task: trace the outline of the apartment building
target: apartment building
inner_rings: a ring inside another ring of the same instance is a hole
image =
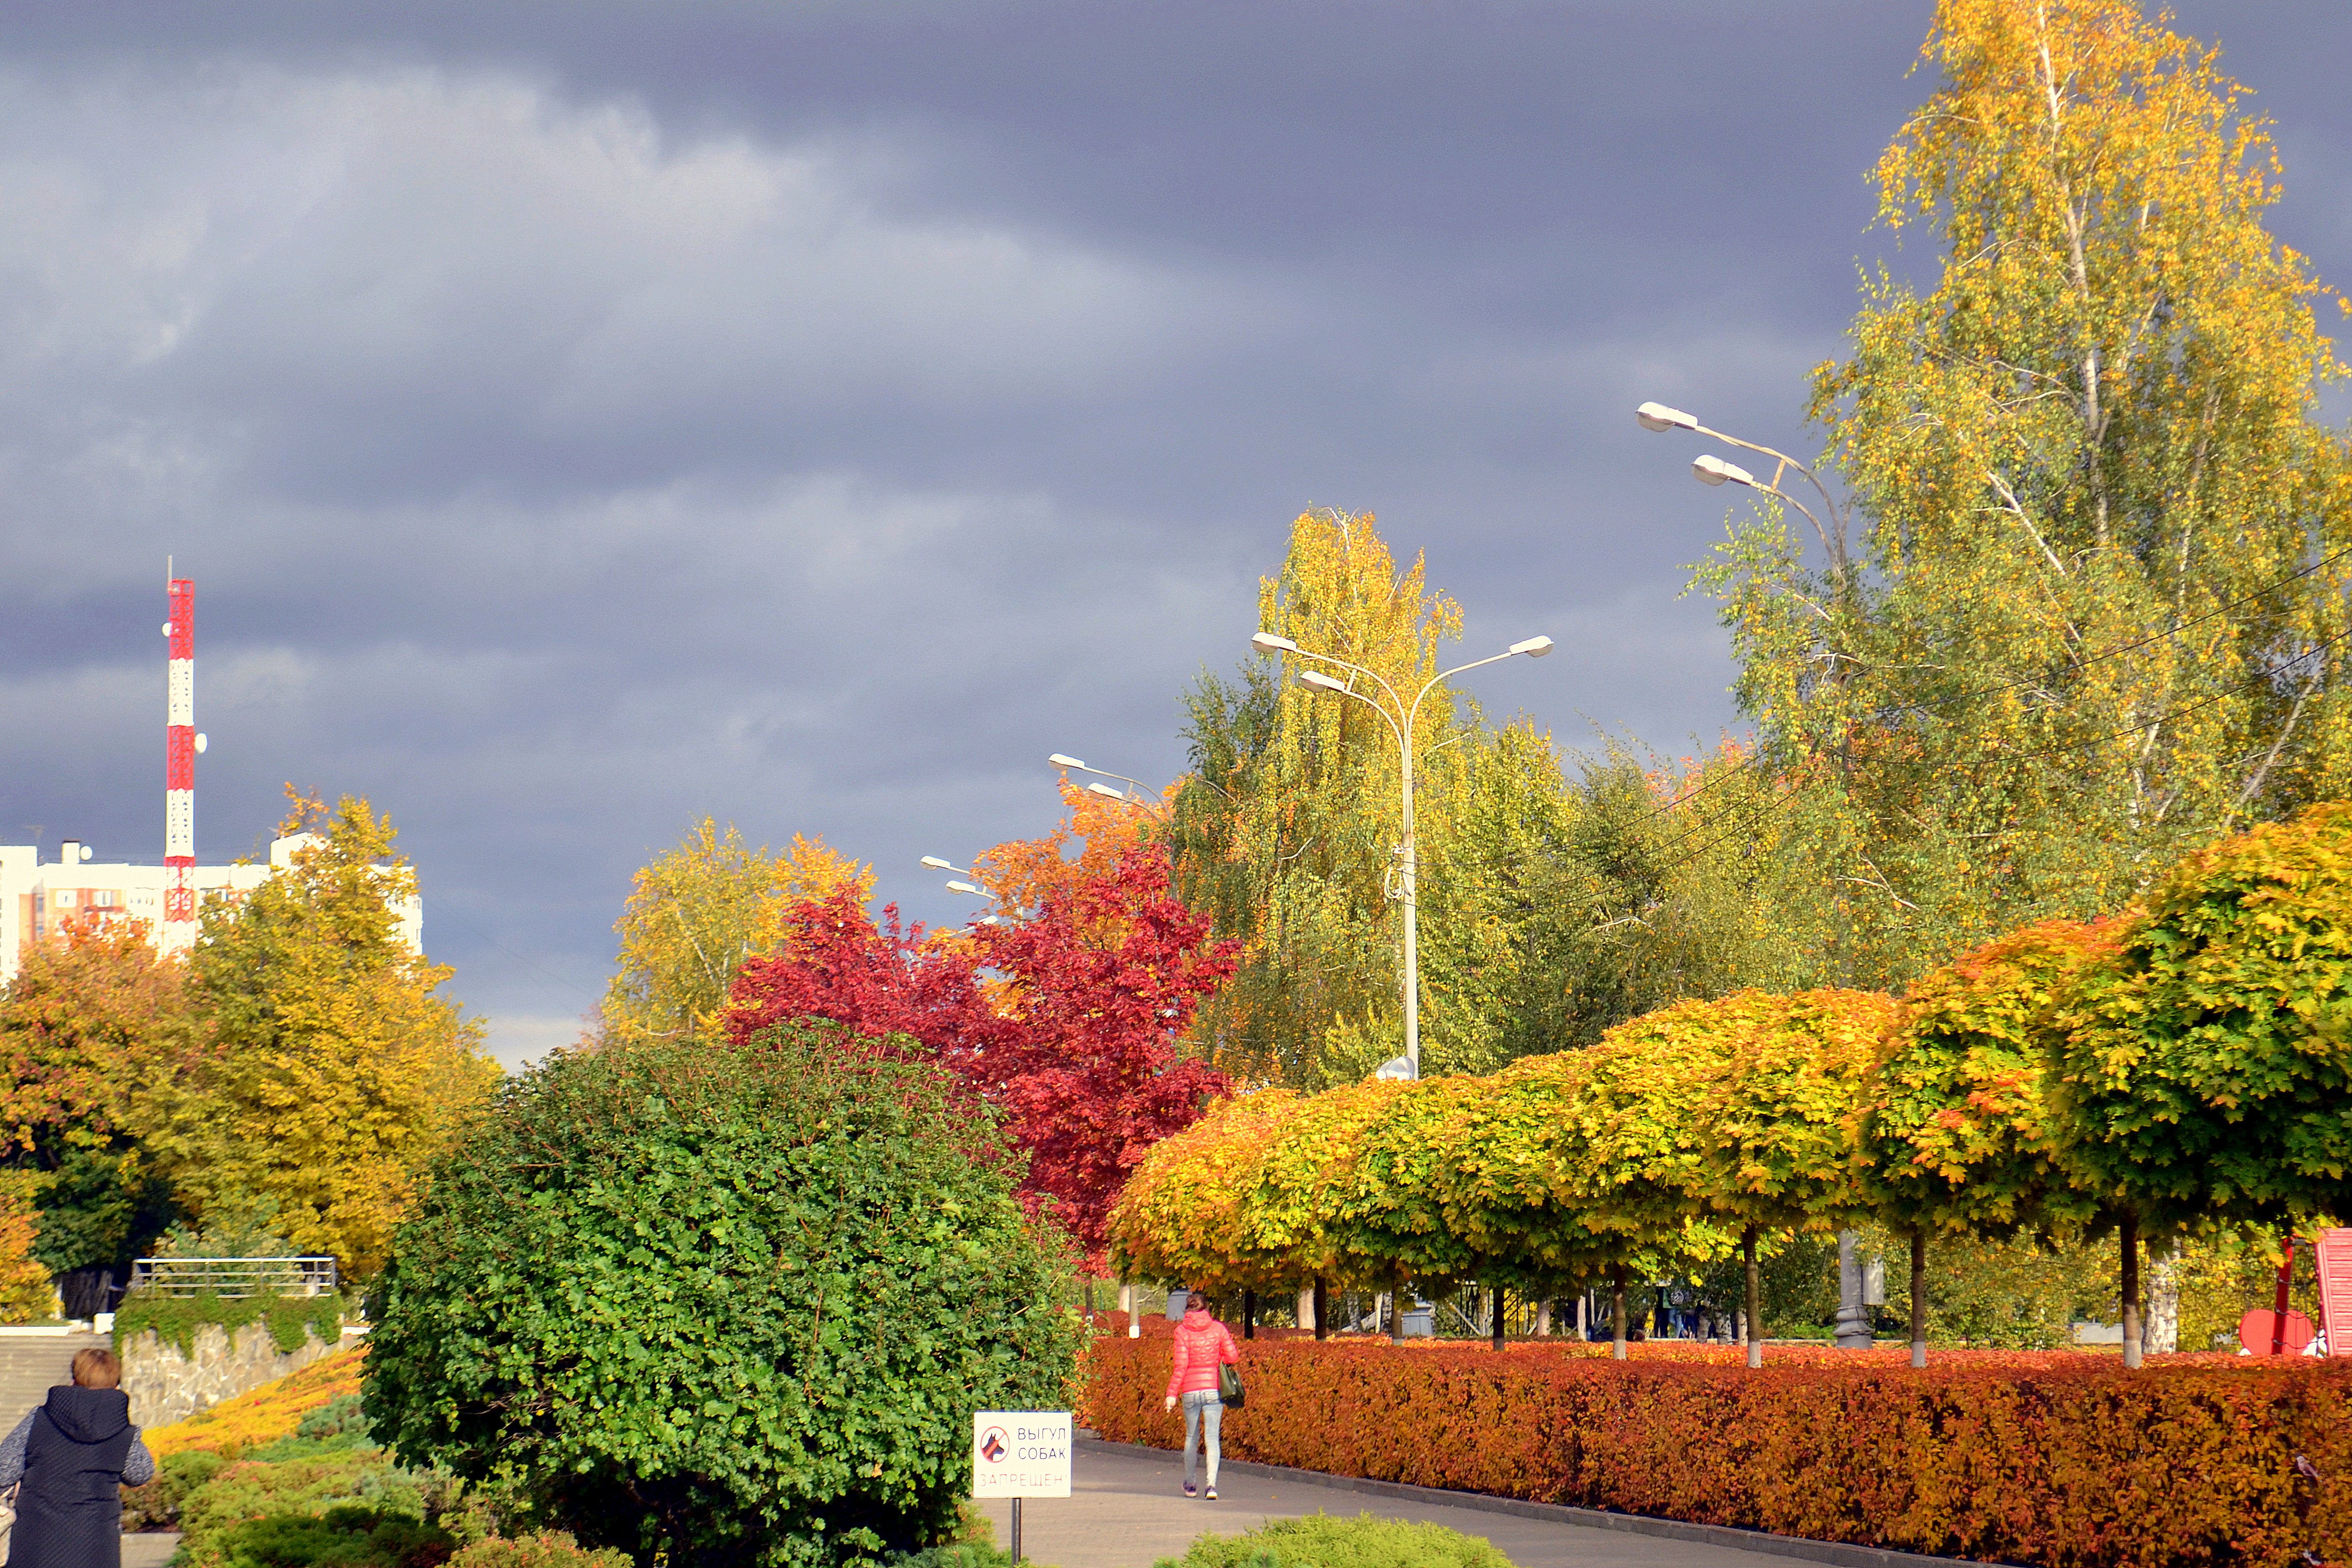
[[[97,861],[89,845],[67,839],[54,860],[43,861],[36,846],[0,846],[0,983],[15,975],[26,946],[79,923],[141,922],[151,943],[163,952],[169,943],[184,948],[194,937],[194,925],[177,921],[169,930],[187,932],[185,938],[167,938],[163,909],[172,869],[166,866]],[[251,890],[292,862],[295,854],[318,837],[306,834],[279,838],[271,843],[268,864],[194,867],[193,879],[199,904]],[[421,898],[412,896],[393,906],[401,937],[411,948],[421,952],[423,916]]]

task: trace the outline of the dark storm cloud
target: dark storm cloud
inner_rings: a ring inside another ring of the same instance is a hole
[[[163,555],[199,580],[202,853],[225,857],[265,838],[279,780],[368,793],[395,814],[426,882],[429,942],[514,1057],[560,1040],[598,993],[628,871],[705,810],[772,841],[820,831],[929,919],[960,913],[910,863],[1044,827],[1053,749],[1159,778],[1181,766],[1174,697],[1203,663],[1230,664],[1293,512],[1315,503],[1368,509],[1464,603],[1474,645],[1550,631],[1563,657],[1481,673],[1480,696],[1585,744],[1597,726],[1673,748],[1731,721],[1724,642],[1706,605],[1675,596],[1724,509],[1685,479],[1693,446],[1636,431],[1629,405],[1655,395],[1801,451],[1804,373],[1838,349],[1858,259],[1878,255],[1863,173],[1927,81],[1905,76],[1928,14],[1924,3],[1192,6],[533,4],[399,7],[18,5],[0,60],[0,839],[80,832],[110,857],[156,854]],[[2335,68],[2352,36],[2341,7],[2187,5],[2183,24],[2226,44],[2291,159],[2279,229],[2338,280],[2352,275],[2352,174]]]

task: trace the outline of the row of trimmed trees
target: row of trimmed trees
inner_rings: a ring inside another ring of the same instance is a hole
[[[2336,803],[2239,836],[2189,858],[2159,881],[2144,907],[2096,923],[2047,922],[2012,933],[1926,975],[1901,996],[1835,989],[1684,1002],[1620,1026],[1589,1049],[1527,1058],[1493,1076],[1358,1084],[1308,1098],[1274,1089],[1229,1101],[1156,1150],[1126,1187],[1110,1226],[1116,1256],[1131,1270],[1216,1289],[1341,1282],[1379,1287],[1467,1280],[1543,1297],[1606,1279],[1616,1295],[1617,1353],[1623,1354],[1625,1281],[1738,1249],[1747,1264],[1750,1365],[1760,1363],[1759,1248],[1792,1231],[1827,1231],[1867,1216],[1911,1237],[1913,1362],[1924,1365],[1927,1254],[1934,1238],[2082,1228],[2119,1237],[2126,1362],[2140,1361],[2139,1254],[2147,1238],[2352,1212],[2352,803]]]

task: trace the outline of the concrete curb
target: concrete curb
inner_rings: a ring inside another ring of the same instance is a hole
[[[1966,1568],[1987,1568],[1969,1560],[1949,1559],[1846,1543],[1823,1542],[1737,1528],[1656,1518],[1349,1477],[1225,1458],[1223,1468],[1334,1489],[1521,1518],[1712,1545],[1845,1568],[1920,1568],[1924,1565],[1966,1564]],[[1145,1445],[1115,1442],[1081,1433],[1075,1437],[1076,1449],[1129,1450],[1174,1457],[1174,1451]]]

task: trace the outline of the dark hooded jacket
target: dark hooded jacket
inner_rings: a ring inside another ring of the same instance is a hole
[[[8,1568],[120,1568],[121,1487],[127,1458],[140,1434],[130,1423],[128,1396],[120,1390],[62,1385],[50,1388],[46,1404],[28,1417],[16,1521],[9,1543]]]

